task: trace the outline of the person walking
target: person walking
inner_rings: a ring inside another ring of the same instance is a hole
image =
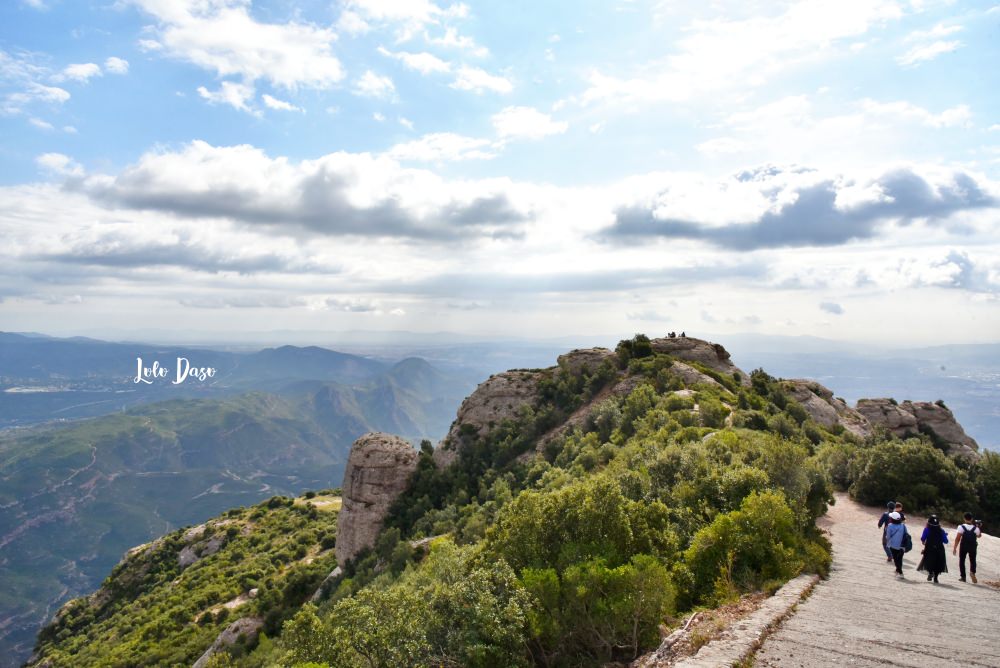
[[[889,501],[886,505],[886,509],[883,513],[878,522],[878,527],[882,529],[882,546],[887,558],[887,562],[890,563],[893,561],[891,550],[888,546],[886,533],[890,522],[889,514],[895,509],[895,501]]]
[[[896,576],[899,578],[904,578],[902,567],[903,556],[905,551],[904,546],[904,542],[907,532],[901,516],[898,512],[894,511],[889,514],[890,522],[886,531],[887,541],[895,567]]]
[[[969,559],[969,570],[973,584],[977,583],[976,570],[976,558],[978,539],[981,535],[981,529],[974,523],[972,513],[964,513],[964,523],[960,524],[956,532],[956,538],[953,548],[953,556],[957,551],[959,555],[959,563],[960,581],[966,582],[966,570],[965,561],[967,555]]]
[[[921,536],[921,542],[924,546],[923,555],[916,570],[927,572],[927,581],[938,583],[939,574],[947,572],[945,545],[948,541],[947,533],[940,527],[939,518],[935,515],[930,515]]]

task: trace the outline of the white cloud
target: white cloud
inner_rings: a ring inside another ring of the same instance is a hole
[[[564,133],[568,127],[568,123],[555,121],[549,115],[530,107],[518,106],[510,106],[492,116],[492,123],[499,137],[506,139],[510,138],[539,139],[551,135]]]
[[[215,73],[218,77],[239,76],[249,84],[262,79],[282,88],[293,90],[299,87],[328,88],[343,79],[344,72],[340,62],[333,54],[332,45],[338,38],[333,30],[306,23],[261,23],[249,14],[250,3],[246,0],[130,0],[159,21],[154,31],[155,39],[144,39],[139,43],[148,50],[161,51],[171,57],[188,62]]]
[[[348,0],[338,22],[338,27],[352,34],[358,34],[372,30],[372,24],[396,27],[396,41],[407,41],[430,26],[439,25],[444,21],[467,17],[469,7],[459,2],[447,7],[443,7],[429,0]]]
[[[427,52],[414,53],[404,52],[393,52],[381,46],[377,48],[380,54],[399,60],[409,69],[417,71],[425,75],[433,73],[444,73],[451,71],[451,65],[447,62]]]
[[[971,119],[971,109],[966,105],[959,105],[936,114],[906,101],[883,103],[867,99],[862,101],[862,108],[869,114],[879,116],[894,116],[901,119],[912,120],[928,127],[937,128],[969,127]]]
[[[197,90],[200,96],[211,104],[227,104],[240,111],[254,112],[248,103],[255,95],[254,87],[250,84],[231,81],[222,81],[219,90],[211,91],[201,85]]]
[[[459,68],[451,87],[462,90],[467,90],[479,93],[490,91],[504,94],[513,91],[513,84],[505,77],[493,75],[477,67],[464,65]]]
[[[711,155],[728,154],[739,153],[748,150],[749,146],[743,141],[730,137],[720,137],[708,140],[697,145],[696,148],[699,152]]]
[[[58,81],[69,79],[83,83],[87,83],[91,78],[102,76],[101,67],[94,63],[81,63],[79,64],[72,64],[66,67],[55,79]]]
[[[22,4],[35,9],[43,10],[48,8],[44,1],[45,0],[21,0]]]
[[[372,117],[375,121],[380,123],[385,122],[386,118],[383,113],[377,112],[373,112]]]
[[[431,44],[439,47],[448,48],[454,48],[468,52],[471,56],[482,58],[489,55],[489,49],[478,44],[470,37],[459,34],[455,28],[448,27],[442,37],[432,37],[429,35],[425,35],[426,40]]]
[[[349,10],[342,11],[337,23],[337,29],[342,32],[352,35],[359,35],[367,33],[371,28],[369,24],[356,12]]]
[[[45,171],[51,174],[64,177],[78,177],[84,174],[83,167],[69,157],[60,153],[46,153],[36,157],[35,161],[38,166]]]
[[[410,130],[414,130],[414,123],[406,117],[399,117],[398,122],[404,127]]]
[[[263,102],[268,108],[283,111],[298,111],[302,113],[303,109],[285,101],[275,98],[270,95],[265,93],[262,97]]]
[[[78,132],[77,128],[71,125],[67,125],[62,128],[65,133],[70,134],[77,134]]]
[[[106,71],[115,74],[127,74],[129,70],[129,63],[127,60],[113,56],[106,59],[104,66]]]
[[[861,36],[874,26],[899,17],[901,13],[899,6],[891,0],[847,0],[833,4],[822,0],[807,0],[793,5],[777,16],[735,20],[693,21],[684,31],[685,36],[676,42],[676,51],[661,62],[644,64],[643,70],[657,73],[630,77],[612,76],[595,70],[589,77],[587,89],[578,100],[584,104],[599,102],[612,103],[672,101],[682,101],[730,88],[759,87],[777,73],[802,62],[822,57],[843,41]]]
[[[44,130],[49,131],[54,129],[54,126],[48,122],[38,118],[33,117],[29,119],[29,123],[35,127]]]
[[[451,133],[432,133],[415,140],[395,145],[385,154],[390,158],[402,161],[437,162],[448,162],[475,159],[491,159],[497,155],[490,140],[474,138]]]
[[[373,98],[388,99],[392,98],[395,94],[395,86],[392,80],[387,76],[377,74],[371,70],[367,70],[355,83],[354,88],[354,92],[360,96]]]
[[[903,66],[912,66],[935,59],[941,55],[953,52],[962,47],[964,45],[959,41],[943,41],[939,40],[928,44],[918,45],[913,47],[897,59],[898,63]]]

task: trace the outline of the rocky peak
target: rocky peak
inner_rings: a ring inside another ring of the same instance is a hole
[[[846,404],[843,400],[834,397],[832,391],[815,381],[804,379],[792,379],[783,381],[783,387],[790,397],[800,404],[814,421],[827,428],[839,424],[859,438],[864,438],[870,435],[872,431],[871,425],[864,415]]]
[[[731,355],[722,345],[691,337],[666,337],[651,339],[651,345],[654,351],[667,354],[679,360],[698,362],[713,370],[729,375],[735,372],[740,373],[742,385],[750,385],[749,377],[731,362]]]
[[[463,435],[463,430],[471,431],[476,435],[482,435],[506,419],[514,419],[523,405],[536,405],[538,398],[538,385],[545,372],[537,370],[513,370],[494,375],[479,385],[476,390],[463,401],[447,436],[435,450],[434,455],[435,463],[440,467],[447,467],[457,458]]]
[[[617,356],[615,352],[609,349],[601,347],[582,349],[575,349],[558,357],[557,362],[560,367],[575,375],[587,372],[594,373],[606,361],[610,360],[614,361]]]
[[[337,527],[336,554],[338,563],[342,566],[365,548],[372,547],[382,527],[383,521],[391,505],[406,488],[410,478],[417,466],[418,454],[409,442],[399,437],[377,432],[364,435],[353,443],[348,459],[343,483],[342,507],[338,516]]]

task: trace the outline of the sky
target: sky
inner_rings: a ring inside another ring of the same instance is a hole
[[[8,0],[0,5],[0,330],[121,338],[138,331],[230,333],[253,331],[403,331],[529,337],[676,331],[810,336],[907,345],[1000,341],[1000,5],[989,2],[847,0],[794,2],[642,0],[490,3],[425,0]]]

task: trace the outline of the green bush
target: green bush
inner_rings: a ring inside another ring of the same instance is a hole
[[[965,472],[956,465],[955,461],[936,448],[918,439],[910,439],[903,442],[893,441],[876,444],[872,447],[859,450],[850,467],[850,476],[853,480],[850,490],[851,496],[863,504],[880,505],[887,499],[899,500],[909,512],[923,513],[934,512],[952,519],[960,518],[962,513],[977,506],[976,491]]]

